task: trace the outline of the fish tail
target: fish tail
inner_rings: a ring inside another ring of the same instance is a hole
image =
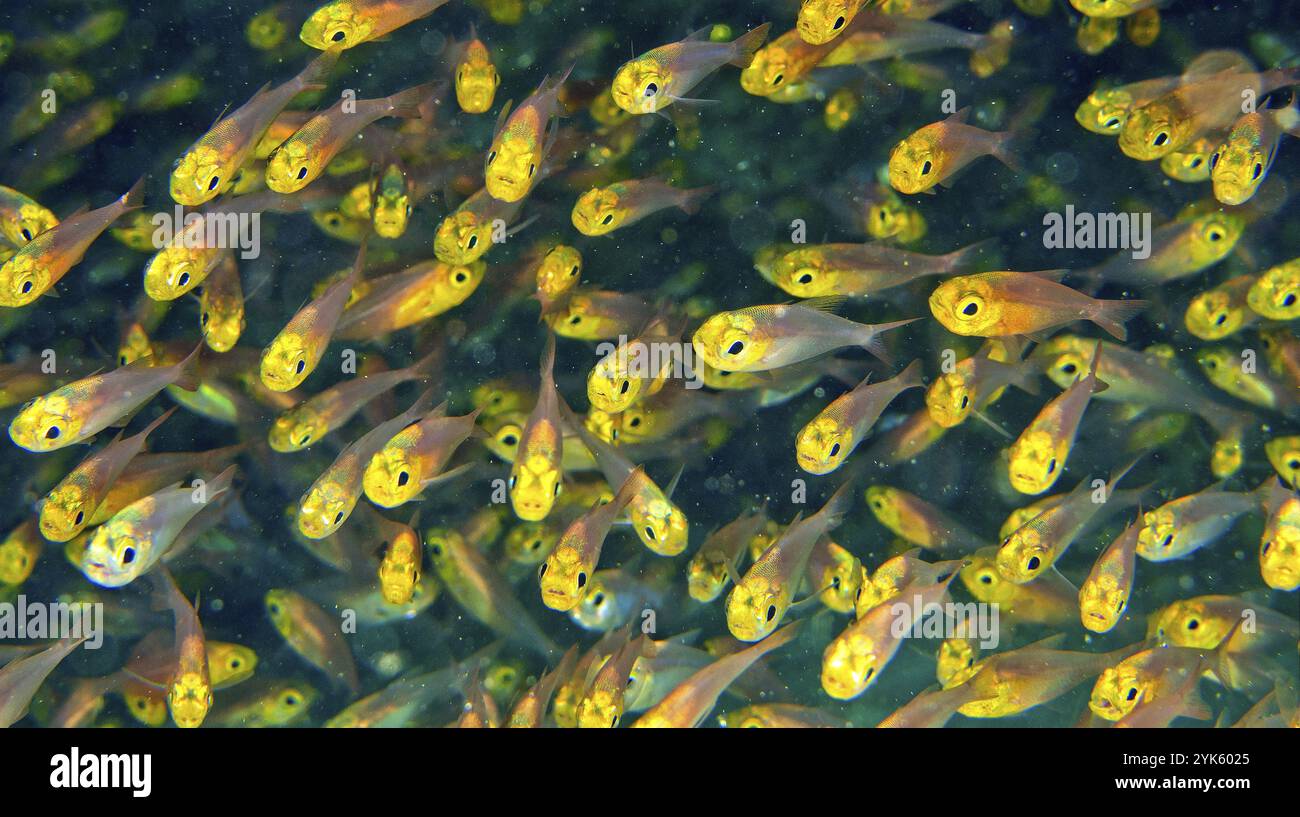
[[[818,513],[824,516],[825,524],[821,531],[826,532],[839,526],[850,509],[853,501],[852,485],[855,480],[851,477],[844,481]],[[919,360],[913,362],[919,365]]]
[[[1021,174],[1027,173],[1027,165],[1025,159],[1026,147],[1034,138],[1036,131],[1026,129],[1006,131],[996,135],[991,155],[1012,170]]]
[[[142,175],[120,199],[123,212],[129,211],[142,208],[144,204],[144,185],[147,178]]]
[[[387,100],[390,110],[389,115],[401,118],[418,119],[423,117],[423,103],[436,93],[439,83],[435,82],[411,87],[390,96]]]
[[[1124,324],[1142,312],[1147,307],[1148,302],[1144,300],[1100,300],[1095,302],[1097,310],[1091,320],[1119,341],[1126,342],[1127,334]]]
[[[205,342],[199,342],[186,358],[176,365],[177,369],[177,374],[172,384],[183,390],[192,392],[198,390],[200,383],[198,368],[201,350],[205,347]]]
[[[324,51],[310,62],[295,79],[299,87],[304,91],[324,89],[330,74],[341,56],[342,49],[335,48]]]
[[[901,392],[913,388],[925,387],[923,368],[920,359],[915,359],[905,367],[905,369],[894,378],[897,392]]]
[[[698,212],[702,203],[714,194],[718,188],[715,185],[683,191],[678,206],[682,211],[689,215],[693,215]]]
[[[238,470],[237,465],[231,464],[215,477],[208,482],[207,489],[207,499],[209,501],[231,489],[233,482]]]
[[[871,354],[887,364],[892,365],[893,359],[885,347],[882,335],[888,331],[911,323],[921,318],[913,318],[892,322],[862,327],[867,331],[867,336],[859,345]]]
[[[160,426],[178,410],[180,406],[173,406],[152,422],[144,429],[138,435],[142,441],[147,440],[150,434],[156,430]]]
[[[429,379],[437,372],[443,361],[445,347],[441,344],[436,344],[434,348],[407,368],[407,373],[418,379]]]
[[[951,252],[944,256],[945,264],[945,272],[949,274],[966,274],[973,271],[976,265],[992,250],[1000,245],[997,238],[988,238]]]
[[[754,55],[767,39],[771,28],[771,23],[765,23],[743,35],[731,43],[735,54],[728,64],[744,69],[749,67],[753,60]]]

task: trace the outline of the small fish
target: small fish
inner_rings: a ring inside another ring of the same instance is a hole
[[[683,681],[657,704],[648,710],[633,724],[633,728],[695,728],[705,719],[715,706],[722,693],[758,660],[768,653],[792,641],[799,633],[800,623],[794,622],[747,648],[719,659],[699,670]]]
[[[19,307],[31,304],[57,284],[71,268],[78,264],[91,244],[115,221],[124,214],[143,207],[143,177],[126,194],[106,206],[74,215],[34,237],[0,265],[0,307]]]
[[[508,202],[518,202],[526,197],[542,176],[538,171],[542,169],[556,141],[556,131],[551,125],[560,108],[559,96],[571,70],[553,82],[546,78],[536,91],[512,112],[508,104],[501,112],[496,131],[485,160],[485,188],[491,197]],[[459,72],[457,78],[458,94],[461,80]]]
[[[271,589],[264,597],[265,608],[276,630],[299,656],[323,672],[335,682],[343,684],[354,697],[359,693],[360,685],[356,664],[346,638],[333,616],[296,591],[289,589]]]
[[[81,569],[88,579],[103,587],[122,587],[148,571],[164,557],[189,522],[209,505],[232,487],[237,468],[231,465],[209,482],[199,485],[181,485],[163,490],[140,499],[119,511],[110,519],[96,529],[85,549]]]
[[[568,611],[576,607],[588,590],[588,582],[596,570],[605,539],[617,516],[622,512],[648,479],[639,467],[629,473],[611,502],[594,506],[570,525],[539,570],[539,581],[543,603],[552,610]]]
[[[461,470],[457,469],[444,473],[445,466],[460,445],[474,433],[478,411],[459,417],[445,417],[445,406],[436,409],[427,416],[398,433],[369,461],[363,477],[363,489],[370,500],[381,507],[394,507],[417,498],[422,491]]]
[[[1128,17],[1146,9],[1152,9],[1166,4],[1169,0],[1070,0],[1070,4],[1078,11],[1090,17],[1099,18],[1119,18]]]
[[[472,296],[484,279],[486,264],[480,260],[465,264],[452,264],[439,261],[424,261],[399,272],[368,279],[366,293],[348,305],[339,321],[334,335],[341,340],[369,339],[409,327],[451,310]]]
[[[363,243],[356,260],[348,275],[330,286],[317,298],[302,307],[264,349],[260,361],[260,379],[266,387],[278,392],[286,392],[296,388],[313,372],[320,361],[338,325],[352,290],[360,279],[366,257],[366,244]]]
[[[625,711],[625,699],[633,666],[646,648],[648,636],[642,635],[635,639],[628,637],[626,643],[615,653],[608,658],[605,663],[596,673],[579,703],[577,712],[579,728],[617,728]]]
[[[519,448],[511,469],[508,485],[512,507],[519,518],[526,521],[541,521],[550,513],[562,490],[563,433],[562,433],[558,394],[554,379],[556,344],[555,336],[548,333],[541,363],[541,378],[537,401],[519,439]]]
[[[996,565],[997,546],[978,549],[968,557],[969,563],[960,573],[963,585],[978,601],[988,604],[998,604],[1001,611],[1011,621],[1042,624],[1058,628],[1070,626],[1079,619],[1079,590],[1053,567],[1042,572],[1035,581],[1024,584],[1017,584],[1003,578]]]
[[[1215,198],[1221,203],[1234,206],[1242,204],[1252,198],[1268,174],[1276,157],[1283,134],[1300,137],[1300,103],[1294,101],[1287,108],[1257,110],[1244,114],[1233,124],[1224,141],[1219,144],[1210,157],[1210,170]]]
[[[899,192],[910,195],[930,191],[978,158],[989,154],[1015,171],[1022,166],[1017,144],[1022,135],[1015,131],[991,132],[966,124],[970,110],[967,106],[944,120],[925,126],[899,142],[891,151],[888,162],[889,183]]]
[[[818,540],[840,524],[852,501],[851,482],[845,482],[821,509],[806,519],[797,517],[775,542],[762,553],[730,592],[725,603],[728,631],[740,641],[753,642],[762,640],[777,628],[793,604],[793,595],[804,580],[809,562]]]
[[[1300,257],[1268,269],[1259,275],[1247,294],[1247,302],[1251,309],[1261,316],[1271,320],[1288,321],[1300,317]]]
[[[725,590],[733,575],[739,575],[740,565],[749,544],[768,522],[765,511],[760,510],[744,514],[710,534],[687,566],[688,593],[697,602],[706,603],[713,601]]]
[[[1000,397],[1006,386],[1013,385],[1031,394],[1037,394],[1036,372],[1032,363],[1019,361],[1020,351],[1016,344],[1008,344],[1002,341],[989,341],[974,355],[961,360],[935,378],[926,392],[926,407],[932,420],[944,428],[953,428],[962,423],[973,413],[977,413],[994,402]]]
[[[838,469],[857,447],[892,401],[907,389],[924,387],[922,368],[919,360],[915,360],[896,376],[883,382],[872,384],[866,379],[854,389],[838,398],[804,426],[796,436],[795,447],[796,459],[801,469],[809,473],[823,475]]]
[[[402,524],[376,516],[377,520],[384,519],[380,527],[382,539],[381,544],[382,556],[378,573],[381,594],[386,602],[393,605],[405,605],[411,602],[422,579],[423,546],[415,529],[418,519],[418,512],[409,524]]]
[[[1137,554],[1148,561],[1157,562],[1180,558],[1222,537],[1240,516],[1258,508],[1258,499],[1254,494],[1223,491],[1213,486],[1202,491],[1174,499],[1142,515],[1142,530],[1138,533]]]
[[[955,555],[972,552],[983,544],[984,539],[953,518],[945,511],[908,492],[885,485],[872,485],[866,489],[864,496],[869,509],[881,524],[906,541],[930,551],[946,555]]]
[[[1247,307],[1247,294],[1256,279],[1248,274],[1229,279],[1213,288],[1195,296],[1188,305],[1183,321],[1190,333],[1203,340],[1212,341],[1222,340],[1255,323],[1257,316]]]
[[[1105,390],[1108,385],[1097,378],[1097,367],[1101,359],[1101,345],[1099,341],[1088,373],[1043,407],[1010,447],[1008,461],[1008,476],[1011,486],[1020,493],[1038,495],[1051,488],[1063,472],[1068,457],[1073,447],[1084,413],[1094,394]]]
[[[353,48],[363,43],[382,38],[393,31],[430,14],[446,4],[449,0],[333,0],[315,10],[304,22],[299,33],[300,40],[309,46],[320,50]]]
[[[84,460],[44,497],[41,503],[39,521],[41,534],[53,542],[66,542],[76,537],[89,524],[91,516],[104,500],[111,485],[115,482],[135,456],[143,451],[149,435],[177,411],[173,407],[138,434],[126,439],[119,437],[99,451]]]
[[[1149,237],[1150,251],[1149,258],[1135,259],[1131,251],[1119,251],[1107,261],[1079,274],[1090,281],[1141,286],[1159,285],[1191,276],[1210,268],[1227,258],[1236,247],[1245,229],[1246,221],[1239,214],[1212,212],[1203,215],[1175,220],[1154,229]]]
[[[1012,716],[1056,699],[1147,645],[1144,641],[1106,653],[1093,653],[1065,651],[1038,642],[1010,651],[996,654],[978,664],[976,672],[965,684],[971,686],[977,698],[958,709],[961,714],[974,718],[998,718]],[[1058,636],[1045,640],[1049,644],[1059,641]]]
[[[182,595],[166,566],[161,566],[153,574],[156,592],[165,608],[171,610],[174,620],[174,636],[173,649],[176,656],[176,664],[167,683],[167,704],[174,723],[180,728],[197,728],[203,723],[213,703],[213,684],[210,674],[208,650],[203,630],[194,606]]]
[[[1186,647],[1156,646],[1139,652],[1102,671],[1094,685],[1088,705],[1093,714],[1108,721],[1118,721],[1126,717],[1142,703],[1149,704],[1171,695],[1180,690],[1189,677],[1198,680],[1211,662],[1210,657],[1205,651]],[[1210,714],[1193,689],[1191,698],[1196,702],[1181,714],[1203,720],[1210,720]]]
[[[548,708],[558,685],[563,680],[571,676],[578,659],[578,648],[576,644],[567,650],[560,662],[552,669],[541,677],[515,704],[511,711],[506,723],[507,728],[538,728],[544,725]]]
[[[1097,300],[1059,283],[1063,270],[1034,272],[991,272],[953,278],[941,284],[929,298],[932,315],[950,331],[962,336],[1001,337],[1011,335],[1033,336],[1078,320],[1087,320],[1096,324],[1121,341],[1128,337],[1123,324],[1145,308],[1147,302],[1139,300]]]
[[[1143,105],[1169,92],[1178,86],[1180,79],[1177,75],[1141,81],[1118,86],[1096,88],[1075,111],[1075,119],[1084,128],[1094,133],[1107,136],[1118,136],[1130,111],[1135,107]]]
[[[478,36],[475,28],[471,26],[469,41],[451,46],[451,53],[455,54],[454,65],[455,90],[457,101],[463,111],[472,114],[482,114],[491,109],[501,78],[493,63],[490,50]]]
[[[804,41],[811,44],[820,44],[828,42],[842,35],[861,10],[868,4],[868,0],[803,0],[798,13],[796,31]]]
[[[272,152],[267,163],[265,180],[268,188],[275,192],[285,194],[297,192],[315,181],[338,154],[364,129],[379,119],[387,117],[418,118],[423,115],[419,105],[437,91],[433,83],[409,88],[387,97],[365,100],[345,97],[328,110],[315,116]],[[357,0],[339,0],[343,2],[353,2]]]
[[[234,347],[246,326],[244,307],[244,298],[238,270],[233,253],[226,252],[205,282],[200,298],[200,329],[209,348],[218,353],[225,353]]]
[[[1293,491],[1288,491],[1270,481],[1269,487],[1260,489],[1265,498],[1264,506],[1267,513],[1267,520],[1262,534],[1259,557],[1261,576],[1269,587],[1287,592],[1293,591],[1300,587],[1300,498]]]
[[[830,244],[799,247],[780,257],[771,268],[770,278],[775,284],[794,297],[807,298],[827,296],[866,297],[931,276],[969,273],[977,261],[989,247],[990,241],[976,243],[944,255],[932,256],[900,249],[878,242],[862,244]]]
[[[86,440],[124,417],[128,417],[166,387],[175,385],[190,392],[197,387],[194,371],[199,358],[200,344],[180,363],[167,366],[153,366],[146,360],[79,380],[57,389],[26,404],[10,424],[9,435],[18,446],[33,452],[48,452]]]
[[[656,319],[634,338],[618,345],[607,354],[594,366],[587,379],[587,397],[593,408],[612,414],[623,412],[639,401],[659,392],[672,371],[675,360],[672,354],[662,354],[658,351],[677,344],[680,336],[668,329],[665,321]]]
[[[428,411],[433,391],[428,389],[406,411],[379,425],[347,446],[301,497],[298,507],[297,527],[302,534],[311,539],[322,539],[335,533],[352,512],[361,496],[364,471],[369,462],[396,434]]]
[[[744,69],[752,62],[754,54],[767,38],[771,24],[765,23],[729,43],[714,43],[708,39],[712,26],[695,32],[682,41],[662,46],[626,63],[618,69],[612,81],[611,94],[619,108],[631,114],[647,114],[659,112],[676,102],[696,102],[686,97],[701,82],[725,65],[730,64]]]
[[[755,306],[713,315],[693,334],[692,344],[697,355],[707,364],[718,370],[751,372],[771,370],[798,363],[847,346],[859,346],[889,363],[880,335],[888,331],[912,323],[916,318],[875,325],[861,324],[835,315],[830,311],[841,302],[838,298],[816,298],[793,304]]]
[[[1117,625],[1128,605],[1134,586],[1138,537],[1145,524],[1140,519],[1131,524],[1099,555],[1088,576],[1080,587],[1079,604],[1082,624],[1088,630],[1099,633],[1109,632]]]
[[[659,211],[676,207],[689,215],[695,215],[704,200],[715,192],[715,188],[707,187],[683,190],[674,187],[659,178],[647,178],[615,183],[606,187],[592,189],[582,195],[575,204],[571,214],[571,221],[577,230],[586,236],[603,236],[623,227],[629,226]]]

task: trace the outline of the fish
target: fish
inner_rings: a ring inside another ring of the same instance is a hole
[[[879,523],[904,540],[927,550],[944,555],[955,555],[972,552],[983,545],[983,539],[945,511],[913,494],[888,485],[871,485],[865,490],[864,497],[868,507]]]
[[[1101,345],[1098,341],[1088,373],[1047,404],[1013,442],[1008,455],[1008,478],[1011,486],[1022,494],[1038,495],[1051,488],[1063,472],[1078,432],[1084,414],[1094,394],[1105,390],[1109,386],[1097,377],[1097,368],[1101,359]]]
[[[544,165],[558,137],[551,125],[559,109],[559,96],[572,68],[553,82],[546,78],[534,94],[512,111],[508,104],[502,109],[495,134],[485,159],[485,190],[495,199],[512,203],[523,200],[542,177],[538,172]],[[463,67],[457,74],[457,93],[461,93]]]
[[[427,488],[463,471],[463,467],[444,472],[446,465],[460,445],[475,433],[478,411],[458,417],[445,417],[445,405],[398,433],[370,461],[363,476],[363,489],[368,499],[380,507],[395,507],[415,499]]]
[[[379,39],[399,28],[429,15],[448,2],[448,0],[332,0],[311,13],[303,23],[298,38],[309,46],[320,50],[335,49],[349,49],[370,41]]]
[[[1121,534],[1099,554],[1088,576],[1080,587],[1079,604],[1082,624],[1088,630],[1099,633],[1109,632],[1115,627],[1126,610],[1134,587],[1138,537],[1144,526],[1139,511],[1139,520],[1127,526]]]
[[[562,490],[563,435],[561,425],[558,393],[554,379],[556,342],[554,334],[548,334],[541,363],[541,378],[537,401],[519,438],[518,451],[511,468],[508,485],[511,504],[516,516],[525,521],[540,521],[548,516]]]
[[[353,697],[359,694],[360,684],[356,663],[346,638],[333,617],[297,591],[286,588],[273,588],[264,595],[264,605],[268,615],[277,632],[300,657],[329,676],[333,682],[343,685]]]
[[[587,191],[576,202],[571,214],[572,225],[581,233],[588,236],[603,236],[635,223],[659,211],[676,207],[689,215],[695,215],[703,201],[713,195],[715,188],[707,187],[684,190],[675,187],[657,177],[625,181]]]
[[[980,157],[992,156],[1015,171],[1023,167],[1017,142],[1024,135],[1014,131],[992,132],[967,124],[970,110],[967,106],[943,120],[927,125],[900,141],[892,148],[888,161],[889,183],[898,192],[910,195],[932,191],[933,186],[947,183],[952,176]]]
[[[1032,336],[1081,320],[1091,321],[1121,342],[1127,339],[1124,324],[1146,308],[1147,304],[1144,300],[1101,300],[1092,298],[1059,282],[1064,270],[1032,272],[989,272],[951,278],[938,286],[928,299],[932,314],[949,331],[962,336],[1001,337],[1012,335]]]
[[[752,62],[754,54],[767,38],[771,24],[765,23],[728,43],[712,43],[708,38],[711,28],[702,29],[690,35],[684,40],[658,47],[622,65],[615,73],[611,86],[612,98],[620,109],[634,115],[657,113],[678,102],[696,102],[686,96],[698,85],[725,65],[734,65],[743,69]]]
[[[864,381],[851,391],[836,399],[800,430],[795,439],[796,460],[802,470],[820,476],[835,471],[847,460],[889,405],[897,396],[908,389],[924,387],[922,368],[919,360],[914,360],[901,372],[893,378],[874,384]]]
[[[781,256],[772,267],[770,277],[782,290],[795,297],[810,298],[829,296],[868,297],[927,277],[961,274],[973,271],[973,267],[990,247],[989,241],[969,245],[944,255],[932,256],[896,248],[883,243],[815,245],[797,248]]]
[[[26,717],[31,701],[49,676],[63,660],[86,641],[86,636],[65,638],[41,651],[14,660],[0,668],[0,728],[6,728]]]

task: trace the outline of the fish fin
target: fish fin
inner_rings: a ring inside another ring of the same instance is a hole
[[[1009,440],[1014,439],[1013,435],[992,419],[976,408],[972,411],[972,415],[996,431],[1002,436]]]
[[[192,392],[197,390],[201,384],[198,374],[198,365],[200,361],[201,351],[206,344],[200,341],[184,360],[176,364],[177,374],[171,385],[174,385],[182,390]]]
[[[667,96],[676,103],[687,105],[708,105],[719,104],[721,100],[713,99],[708,99],[681,97],[669,95]],[[672,121],[670,116],[669,121]],[[675,121],[673,124],[676,125]]]
[[[664,492],[666,498],[671,499],[674,493],[686,466],[683,463],[670,482]]]
[[[1097,313],[1091,320],[1119,341],[1126,342],[1127,334],[1124,324],[1142,312],[1149,305],[1147,300],[1100,300],[1095,302]]]
[[[870,336],[866,341],[859,344],[864,349],[888,365],[893,366],[893,358],[884,345],[883,335],[890,330],[898,328],[922,319],[920,318],[907,319],[869,326]]]
[[[798,306],[833,314],[846,301],[846,297],[841,295],[829,295],[811,298],[797,302]]]
[[[177,406],[173,406],[152,422],[144,429],[138,435],[143,443],[149,436],[153,432],[175,413],[180,408]]]
[[[493,132],[494,138],[502,131],[506,124],[513,105],[513,100],[507,100],[498,115],[497,121]]]
[[[395,117],[413,119],[419,119],[423,117],[422,104],[435,93],[440,83],[434,82],[411,87],[392,95],[387,99],[392,110],[390,115]]]
[[[759,50],[766,41],[771,28],[771,22],[761,25],[734,40],[731,44],[736,54],[728,63],[742,69],[748,68],[753,61],[755,53]]]
[[[144,185],[147,177],[141,176],[120,199],[124,212],[142,208],[144,204]]]
[[[340,58],[343,48],[332,48],[324,51],[310,62],[296,78],[304,91],[324,89],[330,74]]]
[[[470,471],[476,467],[477,463],[473,462],[468,462],[427,479],[421,482],[421,491],[458,477]]]
[[[971,106],[965,106],[949,116],[945,121],[948,122],[967,123],[971,110]]]
[[[989,238],[958,249],[944,256],[945,266],[944,274],[966,274],[973,271],[976,265],[994,248],[1001,246],[998,238]]]
[[[1036,132],[1032,130],[1022,130],[1020,131],[1008,131],[998,135],[991,152],[992,156],[1017,173],[1022,174],[1029,173],[1025,160],[1026,146],[1033,141]]]
[[[712,196],[718,189],[714,186],[709,186],[683,191],[682,198],[678,205],[679,208],[688,215],[695,215],[699,210],[703,202]]]

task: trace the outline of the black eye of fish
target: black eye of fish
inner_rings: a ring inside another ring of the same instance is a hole
[[[841,449],[841,445],[837,442],[832,447],[830,452],[830,456],[833,457],[837,456]]]
[[[24,281],[21,288],[23,294],[28,294],[32,290],[33,286],[31,281]]]
[[[1054,457],[1048,464],[1047,473],[1050,474],[1054,473],[1057,467],[1057,461]]]
[[[179,285],[184,286],[188,284],[191,279],[189,272],[183,272],[180,276],[178,280]]]
[[[435,543],[430,545],[430,549],[433,555],[438,556],[442,555],[443,550],[440,544]]]
[[[339,511],[336,515],[334,519],[334,524],[339,524],[342,520],[344,515],[342,511]]]
[[[529,169],[529,177],[531,178],[535,173],[535,164],[530,164]]]
[[[605,598],[604,593],[596,593],[592,599],[593,605],[598,606],[602,605]]]
[[[1214,169],[1217,165],[1220,156],[1217,152],[1211,155],[1210,162],[1211,169]]]
[[[397,481],[399,487],[405,486],[409,481],[409,475],[405,470],[399,473]]]
[[[641,423],[641,419],[638,417],[634,417],[629,421],[629,425],[634,428],[638,427]]]
[[[932,164],[930,160],[926,160],[923,165],[921,171],[921,175],[927,175],[931,172],[932,168]]]
[[[625,394],[628,392],[630,385],[630,381],[624,380],[621,384],[620,390],[620,394]]]
[[[1068,363],[1062,366],[1062,371],[1067,374],[1073,374],[1077,372],[1077,366],[1073,363]]]
[[[1295,304],[1296,300],[1296,296],[1292,293],[1288,293],[1283,299],[1283,306],[1289,307]]]
[[[1215,325],[1221,325],[1227,320],[1227,315],[1223,313],[1219,313],[1216,317],[1214,321]]]
[[[772,85],[775,86],[779,85],[783,82],[784,78],[784,74],[779,74],[774,77],[772,81]]]
[[[128,565],[132,564],[134,562],[136,555],[135,549],[129,547],[123,550],[122,559],[123,564]]]
[[[471,235],[467,244],[467,248],[471,250],[476,248],[478,241],[478,235]]]
[[[812,275],[808,273],[804,273],[799,277],[798,281],[802,284],[806,284],[810,283],[813,279]]]
[[[455,275],[454,279],[456,283],[463,283],[467,278],[464,272],[459,272]]]
[[[735,341],[728,347],[727,354],[734,356],[740,354],[744,348],[744,343],[740,341]]]
[[[219,183],[219,177],[214,176],[210,181],[209,185],[208,190],[211,191],[216,189]]]
[[[1028,561],[1026,566],[1028,570],[1033,571],[1037,570],[1041,563],[1037,556],[1032,556]]]
[[[284,704],[292,707],[297,705],[297,700],[296,696],[289,695],[284,698]]]
[[[587,574],[584,572],[580,572],[577,577],[577,588],[582,589],[586,585],[587,581]]]
[[[509,480],[508,488],[512,489],[515,487],[517,479],[516,477],[512,475]]]
[[[579,272],[579,268],[575,264],[571,269],[568,276],[573,277],[577,276]]]
[[[833,26],[833,30],[837,31],[845,25],[845,19],[842,15],[835,20]]]
[[[513,446],[518,443],[518,439],[513,435],[507,435],[502,440],[503,444],[509,446]]]
[[[659,89],[657,84],[653,82],[646,85],[644,96],[651,97],[657,94]]]
[[[548,564],[544,562],[540,565],[538,575],[540,580],[547,572]]]
[[[1286,464],[1290,470],[1300,470],[1300,460],[1291,460]]]
[[[529,550],[538,550],[541,546],[541,540],[537,539],[533,539],[527,546]]]
[[[305,360],[298,360],[296,367],[296,373],[301,374],[305,371]]]
[[[1196,619],[1192,619],[1187,622],[1187,629],[1194,630],[1199,628],[1199,620]]]
[[[61,433],[60,427],[55,426],[51,426],[47,431],[45,435],[46,438],[51,440],[58,439]]]
[[[979,310],[979,307],[976,303],[972,302],[962,308],[962,313],[968,316],[975,316]]]
[[[201,313],[201,325],[206,326],[209,322],[210,317],[207,311]]]
[[[30,241],[33,236],[30,230],[23,228],[21,234],[24,240]]]
[[[968,406],[969,400],[968,395],[963,395],[960,404],[960,408],[964,409]]]
[[[653,540],[657,539],[654,530],[648,525],[643,528],[647,538]]]
[[[1153,145],[1157,147],[1161,147],[1167,143],[1169,138],[1168,134],[1164,132],[1160,132],[1153,141]]]
[[[867,669],[868,670],[864,673],[863,680],[864,682],[870,679],[874,674],[875,669],[876,668],[872,667]]]
[[[581,322],[582,317],[578,315],[572,315],[568,321],[571,326],[575,326]]]
[[[308,171],[306,166],[304,166],[299,169],[297,176],[298,179],[301,180],[305,178]]]
[[[776,617],[777,611],[775,605],[770,605],[767,610],[766,615],[766,619],[769,623]]]
[[[602,225],[608,225],[612,223],[614,216],[611,214],[607,214],[602,220]]]
[[[1112,117],[1106,121],[1104,127],[1109,128],[1107,129],[1117,127],[1120,123],[1119,118]]]
[[[1167,548],[1171,545],[1173,536],[1172,534],[1167,534],[1161,542],[1161,548]]]
[[[1208,237],[1211,242],[1217,242],[1221,240],[1223,236],[1221,232],[1214,230],[1209,233]]]
[[[84,518],[84,512],[79,511],[76,516],[74,520],[74,524],[79,525],[83,522]]]
[[[1138,690],[1135,688],[1130,688],[1127,694],[1126,699],[1130,701],[1134,700],[1138,694]]]
[[[497,155],[496,151],[491,151],[488,156],[488,164],[492,164],[494,162]]]
[[[1193,159],[1190,165],[1193,169],[1199,168],[1202,162],[1202,160],[1198,157]]]
[[[346,33],[340,30],[335,32],[331,37],[332,42],[339,42],[343,41],[346,37]]]
[[[1261,163],[1255,163],[1253,171],[1252,180],[1258,180],[1262,174],[1263,169]]]
[[[557,496],[560,494],[561,488],[561,484],[557,482],[554,489],[554,495]]]
[[[993,580],[991,575],[985,573],[980,578],[981,583],[987,584],[991,584]]]

